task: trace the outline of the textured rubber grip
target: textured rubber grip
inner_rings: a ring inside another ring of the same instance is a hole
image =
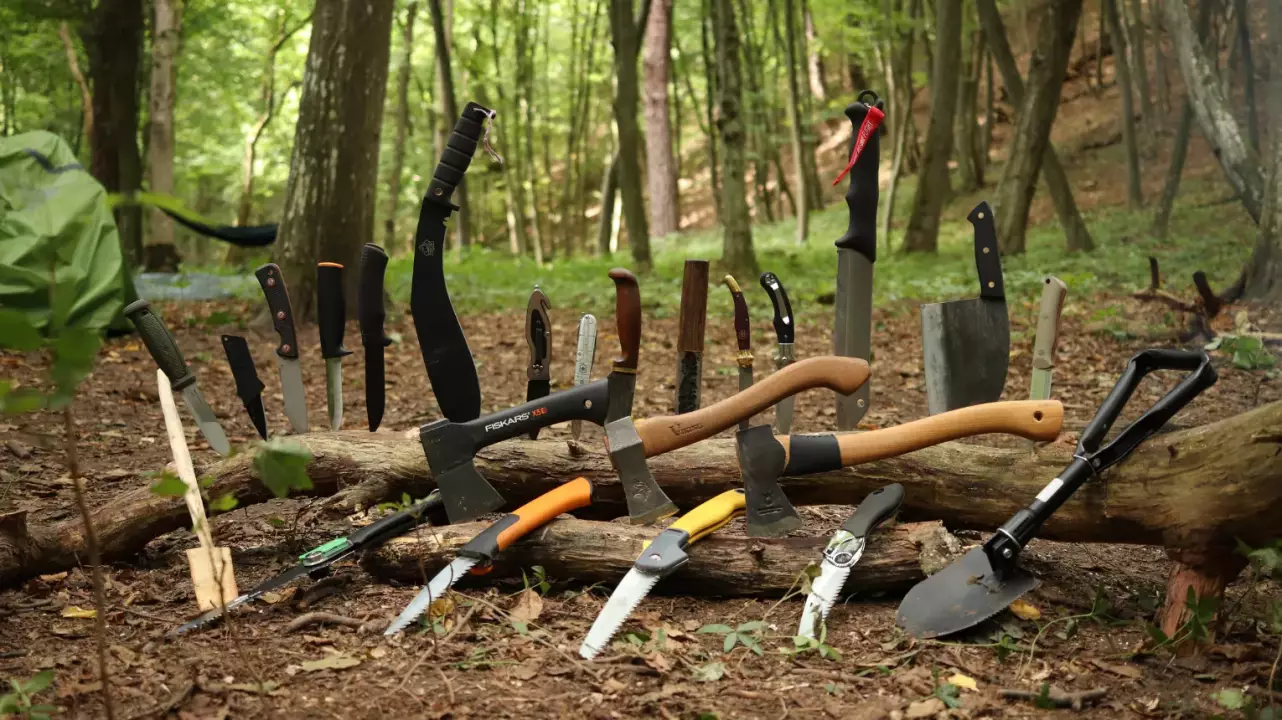
[[[268,263],[258,268],[255,273],[266,298],[274,328],[279,336],[280,343],[276,351],[279,356],[296,360],[299,355],[295,331],[293,310],[280,268],[275,263]]]
[[[138,300],[126,307],[123,311],[137,329],[152,358],[169,379],[173,391],[180,391],[195,382],[195,377],[188,367],[183,356],[174,339],[160,318],[152,312],[146,300]]]
[[[243,336],[229,335],[222,335],[221,340],[235,383],[237,395],[241,400],[247,402],[260,396],[265,387],[258,375],[246,340]]]
[[[831,471],[843,467],[840,446],[837,438],[829,433],[818,435],[792,435],[787,437],[788,461],[783,474],[790,477]]]
[[[471,162],[483,134],[485,121],[496,114],[492,111],[474,102],[469,102],[460,115],[446,144],[429,185],[426,199],[450,205],[452,194],[461,182]]]
[[[774,311],[773,323],[777,336],[777,342],[781,344],[793,344],[795,337],[795,321],[786,288],[775,274],[771,272],[764,272],[760,278],[760,284],[770,297]]]
[[[613,370],[621,372],[634,373],[638,367],[641,332],[641,301],[637,279],[633,273],[623,268],[614,268],[609,271],[609,277],[613,280],[616,290],[616,321],[622,355],[613,362]]]
[[[902,485],[895,483],[878,489],[868,494],[858,506],[857,510],[843,525],[843,529],[858,537],[865,537],[877,527],[892,517],[899,508],[904,498],[905,492]]]
[[[390,339],[384,333],[385,314],[384,301],[384,278],[388,260],[386,252],[380,247],[369,242],[362,248],[357,300],[358,321],[363,347],[386,346],[390,344]]]
[[[871,262],[875,262],[877,243],[877,222],[879,193],[880,133],[873,129],[866,137],[864,146],[850,173],[850,183],[845,198],[849,214],[848,228],[845,233],[835,244],[838,248],[856,250]],[[865,91],[857,100],[846,108],[845,113],[852,125],[851,151],[858,141],[871,107],[882,108],[882,101],[873,93]],[[864,102],[866,96],[871,96],[872,106]]]
[[[346,309],[344,295],[344,269],[342,265],[334,263],[320,263],[317,268],[317,318],[322,357],[327,359],[340,358],[352,353],[342,345],[346,320]]]

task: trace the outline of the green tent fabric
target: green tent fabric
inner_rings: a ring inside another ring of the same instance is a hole
[[[106,331],[128,330],[128,324],[120,310],[136,296],[104,188],[80,165],[67,143],[52,133],[36,131],[0,139],[0,307],[22,310],[42,332],[48,332],[51,322]],[[51,271],[56,283],[53,297],[58,307],[50,307]]]

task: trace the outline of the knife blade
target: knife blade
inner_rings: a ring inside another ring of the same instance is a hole
[[[476,366],[462,328],[450,300],[443,269],[447,220],[458,207],[451,202],[452,193],[462,181],[483,134],[488,134],[485,123],[498,113],[470,101],[458,119],[444,149],[422,202],[415,238],[415,253],[410,303],[416,332],[429,380],[442,414],[452,422],[464,422],[480,417],[481,395]]]
[[[594,363],[597,338],[597,321],[594,315],[585,313],[581,317],[579,322],[573,383],[576,387],[585,384],[590,380],[592,367]],[[573,420],[571,424],[571,433],[574,440],[580,439],[582,428],[582,420]]]
[[[342,358],[352,353],[342,345],[346,321],[346,311],[343,280],[344,266],[338,263],[321,262],[316,269],[318,329],[322,355],[326,362],[327,409],[330,429],[335,432],[341,428],[343,419],[342,373]]]
[[[834,354],[871,361],[871,324],[873,273],[877,246],[876,229],[879,194],[879,169],[880,141],[877,129],[884,118],[882,102],[874,92],[866,90],[844,111],[853,126],[849,163],[833,184],[837,184],[846,173],[850,172],[850,185],[845,197],[849,212],[848,229],[836,242],[838,263],[834,334]],[[837,426],[839,430],[853,430],[866,413],[870,403],[870,383],[866,383],[852,396],[836,395]]]
[[[740,286],[732,275],[726,275],[722,280],[731,293],[734,309],[734,322],[738,351],[736,360],[738,366],[739,390],[743,391],[753,385],[753,370],[754,359],[751,348],[751,328],[747,305]],[[746,417],[738,426],[740,430],[745,430],[751,426],[752,417]]]
[[[230,451],[230,445],[225,434],[212,410],[197,387],[195,375],[187,365],[181,351],[159,316],[152,312],[148,301],[139,299],[125,308],[124,313],[134,325],[153,359],[170,380],[172,389],[180,391],[202,434],[213,450],[221,455],[227,455]]]
[[[776,275],[772,272],[764,272],[760,278],[760,283],[770,298],[774,310],[773,325],[776,333],[777,343],[772,357],[774,368],[777,372],[794,362],[795,322],[786,289]],[[793,420],[795,398],[790,396],[776,404],[775,428],[779,434],[786,435],[790,433]]]
[[[904,497],[904,487],[899,484],[891,484],[874,491],[864,498],[855,511],[834,535],[825,549],[819,577],[814,580],[804,606],[798,632],[799,636],[814,638],[816,625],[822,620],[826,621],[853,567],[861,558],[866,546],[868,536],[897,512]]]
[[[741,488],[725,492],[706,501],[678,520],[662,532],[644,548],[634,564],[617,587],[594,622],[578,653],[586,660],[592,660],[604,649],[626,620],[656,584],[688,562],[687,547],[722,527],[744,511],[745,503],[744,494]]]
[[[526,321],[526,338],[529,349],[529,362],[527,370],[527,402],[547,396],[550,391],[551,322],[548,313],[551,303],[541,289],[536,284],[527,302]],[[531,440],[537,439],[539,430],[535,429],[528,434]]]
[[[361,551],[375,548],[425,522],[432,524],[443,524],[442,512],[443,508],[439,491],[433,491],[427,498],[405,509],[387,516],[346,536],[331,540],[298,556],[298,563],[227,603],[225,608],[215,608],[183,624],[169,633],[172,637],[214,623],[223,617],[225,612],[257,599],[266,593],[286,586],[305,575],[317,579],[326,575],[332,565]]]
[[[1058,340],[1061,314],[1067,290],[1066,284],[1054,276],[1046,276],[1042,290],[1032,363],[1032,377],[1030,391],[1030,400],[1050,399],[1055,348]]]
[[[701,260],[685,260],[679,315],[679,332],[677,342],[678,357],[676,395],[676,414],[693,412],[700,407],[701,393],[702,358],[704,346],[709,269],[709,261]]]
[[[305,391],[302,379],[292,306],[280,268],[274,263],[268,263],[256,269],[255,274],[264,293],[275,329],[280,339],[276,352],[285,412],[294,433],[307,433],[308,421]]]
[[[385,311],[384,306],[384,276],[389,257],[382,248],[372,243],[368,243],[362,248],[358,293],[358,320],[365,357],[364,369],[367,415],[370,432],[376,431],[381,423],[385,408],[385,383],[384,348],[391,344],[391,339],[384,334]]]
[[[241,400],[255,428],[262,439],[267,439],[268,435],[264,407],[262,402],[261,393],[265,387],[258,375],[246,340],[243,336],[221,335],[221,341],[235,382],[237,395]]]
[[[555,488],[501,518],[473,538],[459,550],[458,554],[446,567],[439,571],[387,628],[385,635],[394,635],[402,631],[427,611],[433,600],[440,597],[467,573],[480,574],[487,572],[496,555],[521,538],[564,513],[587,506],[592,500],[592,485],[586,478],[580,477]]]

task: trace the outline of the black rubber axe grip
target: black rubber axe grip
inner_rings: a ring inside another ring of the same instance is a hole
[[[879,188],[880,134],[875,128],[866,136],[866,142],[850,174],[850,183],[845,198],[849,214],[848,228],[845,233],[835,244],[838,248],[856,250],[871,262],[876,260]],[[874,92],[866,90],[860,94],[857,100],[846,108],[845,113],[852,125],[851,152],[859,139],[871,108],[882,109],[883,103]]]
[[[265,387],[259,377],[246,340],[243,336],[229,335],[222,335],[221,340],[235,383],[237,395],[242,401],[248,401],[260,396]]]
[[[770,298],[774,310],[773,325],[776,332],[778,344],[790,344],[794,342],[795,334],[795,321],[786,288],[773,272],[764,272],[760,278],[760,283]]]
[[[461,182],[471,162],[484,131],[484,123],[496,113],[474,102],[469,102],[462,112],[456,123],[443,151],[428,188],[426,198],[433,201],[450,205],[452,194]]]
[[[280,344],[276,351],[279,356],[296,360],[299,355],[295,330],[293,310],[280,268],[275,263],[269,263],[259,267],[254,273],[261,286],[270,311],[274,328],[280,338]]]
[[[384,300],[384,278],[388,260],[386,252],[380,247],[368,242],[362,249],[359,273],[357,301],[358,321],[363,347],[386,346],[391,342],[384,332],[385,315]]]
[[[173,390],[180,391],[195,382],[195,377],[188,367],[183,356],[174,339],[160,318],[150,310],[149,303],[145,300],[138,300],[126,307],[123,312],[135,326],[154,361],[169,379]]]
[[[843,467],[839,442],[836,436],[829,434],[819,435],[793,435],[789,437],[789,459],[784,471],[785,476],[790,477],[831,471]]]
[[[322,263],[317,266],[316,274],[317,286],[317,318],[322,357],[327,359],[340,358],[352,353],[342,345],[346,320],[346,310],[344,294],[344,266],[334,263]]]

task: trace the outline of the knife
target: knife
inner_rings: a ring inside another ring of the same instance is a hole
[[[896,483],[875,490],[865,497],[856,510],[833,536],[824,551],[819,576],[811,583],[811,590],[806,600],[797,635],[814,639],[816,625],[822,617],[825,622],[853,567],[862,557],[868,536],[897,512],[904,497],[904,487]]]
[[[702,362],[705,334],[709,263],[704,260],[685,260],[679,315],[679,327],[677,343],[678,357],[676,395],[676,414],[693,412],[700,407]]]
[[[773,323],[777,338],[777,343],[772,357],[775,370],[780,370],[794,362],[795,358],[794,351],[795,323],[786,289],[774,273],[765,271],[760,278],[760,284],[770,297],[774,310]],[[784,435],[790,434],[794,413],[794,397],[790,396],[776,404],[775,428],[778,433]]]
[[[597,337],[597,321],[594,315],[585,313],[581,317],[578,328],[578,333],[573,382],[576,387],[585,384],[590,380],[592,367],[594,363]],[[581,437],[582,420],[572,420],[571,425],[571,432],[573,439],[577,440]]]
[[[450,201],[454,190],[462,181],[483,134],[487,134],[485,123],[497,113],[470,101],[458,119],[444,149],[422,202],[415,238],[415,252],[410,304],[417,336],[429,379],[442,414],[451,422],[464,422],[480,417],[481,395],[476,367],[465,336],[451,303],[445,280],[443,265],[447,220],[458,207]]]
[[[527,402],[547,396],[550,391],[550,374],[551,326],[548,312],[551,302],[536,284],[527,302],[526,321],[526,338],[529,349],[529,363],[527,371]],[[528,433],[531,440],[537,439],[539,428]]]
[[[877,245],[876,228],[879,193],[879,136],[876,131],[884,117],[882,102],[874,92],[865,89],[845,111],[853,127],[849,164],[833,183],[834,185],[849,171],[852,179],[845,197],[849,213],[848,229],[836,242],[838,261],[835,309],[834,354],[872,361],[870,348],[873,272]],[[853,430],[869,409],[870,385],[866,384],[852,396],[836,396],[837,426],[839,430]]]
[[[384,333],[384,275],[388,260],[386,252],[376,244],[368,243],[362,248],[358,294],[358,320],[365,357],[365,389],[368,421],[370,432],[376,431],[381,423],[385,408],[385,383],[384,348],[392,342]]]
[[[469,572],[479,575],[489,572],[491,563],[496,555],[518,540],[564,513],[587,506],[592,502],[592,485],[586,478],[579,477],[548,492],[504,516],[473,538],[459,550],[458,554],[448,565],[438,572],[388,627],[384,634],[388,636],[398,634],[420,617],[430,606],[433,600],[441,597],[460,579]]]
[[[221,455],[227,455],[230,451],[230,445],[224,432],[210,407],[197,387],[195,375],[187,365],[179,347],[159,316],[152,312],[148,301],[139,299],[125,308],[124,312],[134,325],[153,359],[169,379],[173,390],[180,391],[200,430],[212,449]]]
[[[276,352],[286,416],[294,433],[306,433],[308,429],[306,398],[301,373],[292,307],[280,268],[275,263],[269,263],[257,268],[255,274],[263,290],[271,315],[274,327],[280,339]]]
[[[264,386],[258,375],[245,338],[241,336],[229,335],[222,335],[221,339],[224,350],[235,381],[236,391],[261,438],[265,440],[268,436],[264,407],[261,396]]]
[[[579,651],[580,656],[589,661],[594,659],[607,645],[633,611],[656,584],[688,562],[687,547],[722,527],[744,511],[745,501],[743,490],[735,489],[723,493],[703,503],[668,527],[644,548],[632,567],[614,591],[593,624]]]
[[[346,318],[343,277],[344,266],[338,263],[322,262],[317,266],[317,306],[318,328],[322,354],[326,362],[327,409],[330,429],[334,431],[340,430],[343,420],[342,369],[342,358],[352,353],[342,345]]]
[[[222,618],[225,612],[252,601],[267,593],[281,588],[304,576],[319,579],[327,575],[330,567],[337,562],[352,556],[360,551],[377,548],[391,539],[402,535],[426,521],[430,524],[443,524],[441,499],[438,491],[433,491],[427,498],[406,509],[387,516],[346,536],[329,541],[300,555],[297,564],[230,601],[222,608],[215,608],[193,619],[170,632],[170,636],[180,635],[194,629],[208,625]]]
[[[1066,284],[1053,276],[1047,276],[1044,280],[1033,354],[1030,399],[1049,399],[1051,392],[1051,386],[1055,349],[1059,334],[1060,318],[1067,290]]]
[[[751,348],[751,329],[747,305],[739,285],[732,275],[726,275],[722,280],[731,293],[734,309],[734,324],[738,349],[737,360],[740,392],[747,389],[753,385],[753,369],[754,359]],[[751,426],[751,416],[744,418],[739,424],[739,430],[745,430]]]

